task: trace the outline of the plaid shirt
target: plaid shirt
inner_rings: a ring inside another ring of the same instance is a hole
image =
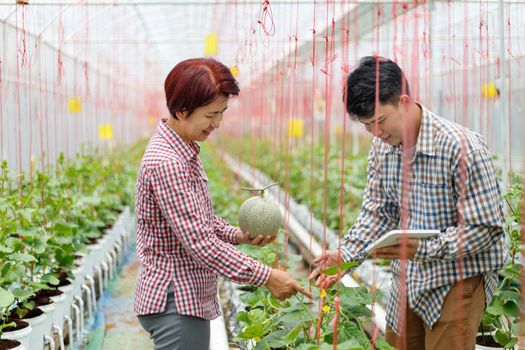
[[[415,256],[406,266],[406,275],[408,306],[430,326],[439,319],[446,296],[456,281],[483,274],[487,306],[491,300],[498,283],[496,271],[504,266],[507,256],[504,241],[502,202],[490,153],[482,136],[457,124],[439,117],[422,107],[423,115],[414,158],[408,162],[410,171],[405,199],[402,192],[403,168],[402,146],[392,146],[375,137],[369,154],[368,173],[368,184],[363,197],[362,211],[355,224],[345,235],[342,250],[343,260],[362,262],[365,258],[363,251],[368,245],[390,230],[401,228],[401,213],[406,210],[406,229],[437,229],[441,232],[436,238],[421,240]],[[401,265],[399,259],[392,262],[393,282],[387,309],[387,322],[397,333]],[[408,208],[402,208],[403,198],[408,204]]]
[[[176,311],[180,314],[195,316],[210,320],[220,316],[220,310],[217,298],[217,279],[219,275],[237,282],[258,285],[265,284],[270,275],[271,269],[239,252],[234,246],[236,242],[235,234],[239,230],[214,214],[207,184],[208,180],[198,155],[200,149],[196,142],[187,145],[175,132],[161,121],[157,131],[151,139],[142,160],[136,187],[137,243],[137,255],[141,265],[136,288],[134,310],[139,315],[165,312],[167,291],[170,283],[174,285]]]

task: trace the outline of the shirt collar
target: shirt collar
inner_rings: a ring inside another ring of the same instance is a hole
[[[166,123],[167,119],[162,119],[159,123],[158,129],[157,130],[160,135],[165,138],[169,145],[181,155],[186,162],[198,155],[200,151],[200,147],[197,142],[193,141],[189,144],[184,141],[177,133],[176,131],[169,127]]]
[[[416,151],[414,157],[419,153],[425,154],[430,156],[434,155],[433,128],[433,114],[422,105],[418,104],[422,111],[422,118],[420,128],[416,145]],[[394,146],[386,144],[386,154],[393,151],[402,152],[402,146],[398,145]]]

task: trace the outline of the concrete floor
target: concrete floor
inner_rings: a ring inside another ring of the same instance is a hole
[[[114,350],[118,349],[135,350],[144,350],[153,349],[153,343],[146,332],[142,328],[137,319],[133,311],[133,295],[139,267],[134,250],[126,256],[125,262],[119,275],[110,285],[104,296],[100,301],[98,311],[95,320],[94,327],[89,336],[89,342],[86,347],[86,350]]]

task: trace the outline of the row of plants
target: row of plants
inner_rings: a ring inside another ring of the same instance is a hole
[[[233,142],[225,144],[226,149],[239,159],[262,171],[271,178],[281,183],[287,183],[285,190],[300,203],[310,206],[314,217],[321,221],[326,214],[326,226],[337,231],[341,222],[343,235],[355,220],[360,210],[362,192],[366,184],[366,174],[367,156],[363,153],[356,155],[345,154],[344,172],[342,170],[342,147],[334,146],[326,151],[328,163],[325,167],[325,147],[297,144],[291,151],[284,148],[278,148],[267,140],[245,140],[234,147]],[[521,291],[520,274],[523,268],[520,251],[521,237],[520,233],[522,196],[522,178],[514,173],[510,186],[503,196],[508,212],[505,217],[505,230],[510,258],[504,268],[499,273],[501,282],[491,303],[485,310],[478,340],[479,344],[509,348],[514,347],[518,341],[519,321],[519,300]],[[343,220],[340,221],[339,199],[341,188],[341,177],[344,173],[344,193]],[[327,205],[325,211],[322,200],[325,194],[327,198]],[[381,265],[389,264],[389,261],[379,261]],[[257,150],[256,156],[248,150]]]
[[[524,210],[523,206],[522,189],[522,180],[518,175],[513,175],[510,187],[503,197],[507,207],[507,213],[505,216],[505,231],[507,238],[509,253],[510,257],[503,269],[499,270],[500,281],[496,292],[490,304],[485,310],[480,328],[480,335],[477,340],[478,344],[486,345],[491,347],[500,346],[506,348],[513,348],[518,342],[518,337],[520,330],[524,325],[520,323],[521,274],[523,270],[523,259],[520,247],[522,245],[521,238],[521,214]]]
[[[236,316],[241,325],[241,332],[236,335],[236,340],[257,350],[268,349],[295,349],[304,350],[333,349],[335,343],[338,349],[371,349],[371,341],[364,329],[364,325],[371,322],[372,312],[366,307],[372,303],[372,294],[364,287],[350,288],[340,285],[325,290],[314,289],[314,300],[309,300],[299,295],[282,302],[272,296],[266,288],[244,287],[241,299],[247,307]],[[202,148],[201,157],[207,173],[215,212],[232,223],[236,223],[238,211],[242,201],[248,196],[240,190],[247,183],[234,182],[236,177],[226,166],[214,149],[206,145]],[[239,248],[255,259],[273,267],[277,267],[279,262],[286,258],[292,274],[301,257],[289,254],[283,257],[283,244],[280,239],[272,244],[262,247],[244,245]],[[375,348],[381,350],[393,349],[381,336],[373,340]],[[308,281],[299,281],[306,286]],[[285,237],[281,231],[280,238]]]
[[[18,324],[20,320],[28,317],[35,311],[38,301],[52,290],[73,277],[72,271],[77,267],[76,262],[79,253],[86,253],[88,244],[93,243],[103,235],[105,229],[110,228],[123,208],[132,204],[137,167],[143,147],[143,143],[123,152],[82,154],[72,159],[66,159],[62,154],[54,165],[44,171],[37,171],[31,174],[17,174],[10,170],[6,161],[2,162],[0,179],[0,332],[13,330]]]

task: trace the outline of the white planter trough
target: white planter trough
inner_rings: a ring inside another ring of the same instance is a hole
[[[26,349],[30,349],[32,330],[32,328],[30,324],[26,327],[18,330],[7,332],[3,332],[2,337],[2,339],[7,339],[16,340],[20,342],[22,347],[25,347]],[[19,350],[19,347],[15,348]]]
[[[37,350],[43,349],[44,343],[44,334],[48,332],[46,332],[46,327],[49,328],[49,324],[46,322],[47,316],[45,312],[36,317],[32,318],[24,319],[24,321],[28,322],[32,328],[32,331],[30,337],[30,345],[26,348]]]

